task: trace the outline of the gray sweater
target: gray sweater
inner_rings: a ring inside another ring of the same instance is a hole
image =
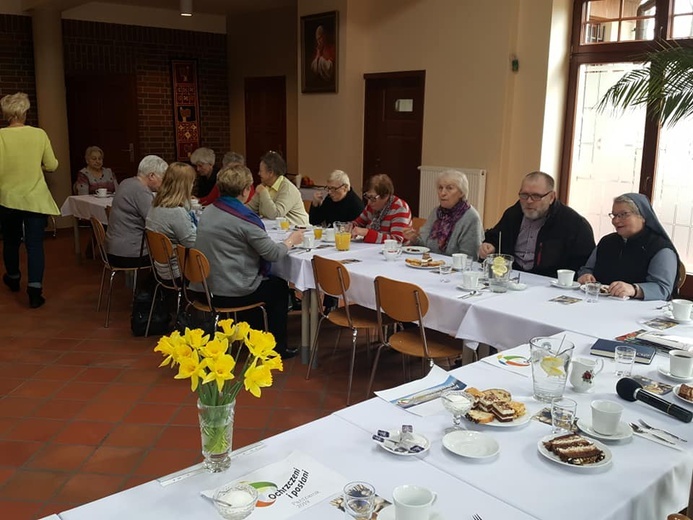
[[[186,247],[194,247],[197,230],[188,209],[181,207],[168,208],[166,207],[152,207],[149,212],[146,219],[146,229],[162,233],[170,239],[173,245],[180,244]],[[165,279],[170,279],[171,275],[168,266],[157,262],[156,264],[158,275]],[[174,277],[179,277],[179,272],[175,253],[171,260]]]
[[[142,247],[145,225],[145,221],[153,200],[153,192],[135,177],[125,179],[120,183],[114,197],[111,210],[106,237],[106,247],[109,254],[125,257],[139,257],[147,254],[146,244]]]
[[[253,293],[259,286],[263,278],[259,273],[260,257],[270,262],[277,261],[289,252],[284,243],[276,243],[259,227],[233,216],[210,204],[201,215],[194,247],[205,254],[210,264],[209,288],[214,296],[238,297]],[[190,288],[195,291],[203,291],[201,284],[191,284]]]
[[[454,253],[465,253],[476,261],[478,258],[478,251],[484,237],[484,232],[480,216],[474,207],[470,207],[454,226],[444,251],[440,250],[437,240],[429,238],[433,225],[437,218],[437,208],[432,210],[427,221],[421,228],[417,244],[426,246],[433,252],[450,256]]]

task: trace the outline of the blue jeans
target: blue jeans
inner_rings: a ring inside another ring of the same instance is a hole
[[[28,286],[41,287],[43,277],[45,262],[43,243],[44,234],[47,221],[46,215],[8,208],[0,205],[0,224],[3,236],[3,259],[6,272],[11,278],[20,276],[19,251],[23,235],[27,253],[28,267]]]

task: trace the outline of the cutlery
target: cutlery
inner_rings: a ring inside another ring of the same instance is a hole
[[[672,433],[667,431],[660,428],[657,428],[650,425],[643,420],[642,419],[638,419],[638,421],[642,426],[648,430],[652,430],[661,432],[670,436],[673,438],[683,442],[688,442],[687,440],[680,437]]]
[[[473,290],[468,293],[457,297],[459,299],[464,299],[475,296],[479,295],[482,293],[478,290]]]
[[[662,437],[651,431],[648,431],[642,428],[638,425],[634,423],[629,423],[630,427],[633,429],[634,433],[639,433],[647,438],[647,434],[648,435],[665,443],[672,446],[676,446],[676,444],[672,441],[663,437]]]

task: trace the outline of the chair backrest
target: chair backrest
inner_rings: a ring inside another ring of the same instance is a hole
[[[683,262],[679,260],[678,263],[678,269],[676,283],[676,287],[679,291],[685,282],[687,274],[686,271],[686,267]]]
[[[162,233],[150,230],[146,230],[145,235],[153,271],[155,276],[160,280],[159,271],[156,264],[158,262],[160,270],[164,265],[168,271],[167,283],[172,283],[176,286],[175,279],[177,278],[172,260],[175,254],[173,245],[170,239]]]
[[[412,283],[395,280],[380,276],[377,276],[374,281],[377,308],[382,310],[386,314],[396,321],[401,322],[413,322],[417,321],[422,326],[421,321],[428,311],[429,305],[429,300],[423,289]]]
[[[324,292],[333,296],[344,296],[350,285],[350,276],[348,271],[342,263],[338,261],[322,257],[316,255],[312,258],[312,262],[315,281],[316,286]]]
[[[106,235],[104,227],[98,219],[94,217],[91,217],[90,220],[94,237],[102,260],[107,266],[111,266],[108,259],[105,243],[106,245]]]
[[[107,220],[110,220],[111,210],[112,209],[111,206],[106,206],[105,208],[105,212]]]
[[[178,263],[181,273],[185,279],[192,283],[197,283],[202,284],[207,301],[208,306],[214,313],[214,307],[212,301],[212,296],[207,283],[207,279],[210,273],[210,265],[208,260],[204,254],[200,250],[192,248],[186,248],[178,243],[177,247]],[[192,302],[187,293],[188,289],[187,284],[183,283],[183,290],[185,298],[188,303]]]
[[[419,232],[422,226],[427,222],[426,218],[417,217],[413,217],[412,220],[412,226],[415,231]]]
[[[312,203],[313,202],[309,200],[305,200],[303,201],[304,205],[304,208],[307,213],[309,214]]]

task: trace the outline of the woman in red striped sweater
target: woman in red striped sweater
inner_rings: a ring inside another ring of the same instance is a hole
[[[387,239],[398,238],[401,242],[405,242],[404,233],[412,224],[411,210],[406,202],[395,195],[392,181],[387,174],[378,174],[369,179],[368,188],[364,196],[367,206],[361,214],[354,222],[354,226],[352,230],[352,238],[360,236],[367,243],[381,243]]]

